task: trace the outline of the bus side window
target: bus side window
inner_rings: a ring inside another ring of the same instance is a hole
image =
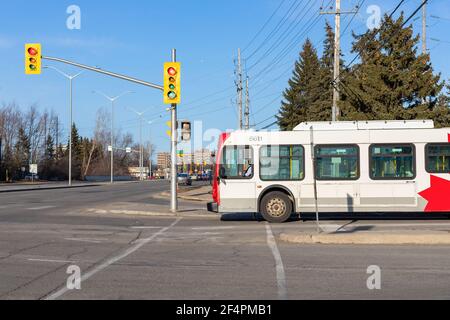
[[[224,179],[253,179],[253,149],[249,146],[225,146],[222,153],[222,157],[220,167],[220,177]]]
[[[426,145],[425,149],[426,157],[426,171],[429,173],[443,174],[450,173],[450,143],[434,143]]]
[[[377,144],[370,146],[370,177],[374,180],[405,180],[414,179],[416,175],[415,160],[415,147],[411,144]]]

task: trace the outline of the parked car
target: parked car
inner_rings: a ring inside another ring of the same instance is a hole
[[[29,175],[26,175],[24,179],[28,181],[37,180],[39,180],[39,176],[38,175],[34,175],[34,176],[31,174],[27,174]]]
[[[184,173],[180,173],[179,175],[178,173],[178,184],[181,185],[191,186],[192,184],[192,180],[190,176],[188,174]]]

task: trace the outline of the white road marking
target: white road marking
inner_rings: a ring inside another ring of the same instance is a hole
[[[182,218],[178,218],[170,225],[162,229],[154,234],[150,237],[143,240],[135,243],[134,245],[127,249],[122,253],[114,257],[108,259],[90,270],[81,277],[81,281],[83,282],[87,280],[99,272],[105,269],[111,265],[125,258],[140,249],[141,247],[150,242],[170,229],[175,226],[178,222],[182,220]],[[43,300],[55,300],[70,290],[64,285],[62,288],[50,295]]]
[[[73,261],[59,260],[43,259],[28,259],[28,261],[36,262],[40,262],[57,263],[64,263],[62,264],[71,263],[76,263]]]
[[[280,300],[287,300],[288,296],[287,291],[286,279],[283,262],[274,237],[270,224],[266,223],[267,243],[272,252],[276,265],[276,271],[278,290],[278,296]]]
[[[194,230],[227,230],[234,229],[234,227],[194,227],[190,229]]]
[[[49,209],[57,207],[55,206],[43,206],[39,207],[27,208],[27,210],[35,211]]]
[[[161,229],[164,227],[148,226],[134,226],[136,227],[131,227],[131,229]]]
[[[108,241],[108,239],[98,239],[80,238],[66,238],[63,240],[70,241],[84,242],[95,243],[100,243]]]

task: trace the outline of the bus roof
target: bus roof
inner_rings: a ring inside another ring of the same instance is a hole
[[[293,129],[293,131],[309,131],[312,129],[315,131],[328,131],[361,130],[375,130],[398,129],[434,129],[434,124],[433,120],[389,120],[387,121],[350,121],[328,122],[303,122]]]

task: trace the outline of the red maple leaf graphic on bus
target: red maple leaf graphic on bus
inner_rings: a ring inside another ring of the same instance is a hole
[[[418,194],[429,202],[425,209],[425,212],[435,212],[450,211],[450,181],[436,176],[431,176],[431,187],[422,192]]]
[[[428,203],[425,209],[425,212],[443,212],[450,211],[450,181],[436,176],[431,175],[431,181],[430,188],[418,194],[423,198],[428,201]],[[448,140],[450,143],[450,134],[448,134]]]

